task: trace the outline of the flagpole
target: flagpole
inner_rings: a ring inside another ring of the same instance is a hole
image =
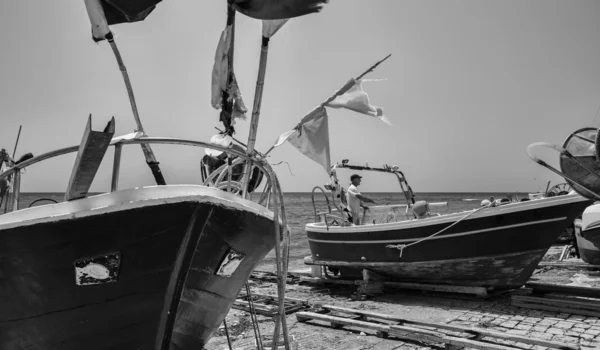
[[[268,54],[269,38],[264,36],[262,38],[261,52],[259,66],[258,76],[256,84],[253,108],[249,133],[248,142],[247,154],[251,155],[255,147],[256,140],[262,100]]]
[[[136,130],[145,135],[137,107],[131,82],[126,68],[109,26],[102,6],[100,0],[86,0],[84,1],[92,27],[92,37],[95,42],[106,40],[108,41],[112,50],[122,75],[127,91],[134,119],[136,123]],[[165,185],[166,183],[155,156],[149,144],[140,144],[147,163],[151,170],[158,185]]]
[[[253,156],[257,135],[260,113],[266,69],[268,53],[269,38],[265,36],[262,36],[261,52],[259,64],[259,68],[255,91],[253,108],[246,151],[249,156]],[[247,184],[249,180],[251,171],[251,161],[247,161],[244,167],[243,184]],[[246,198],[248,193],[248,186],[245,185],[243,191],[243,198]]]
[[[337,97],[347,92],[355,84],[357,80],[359,80],[369,73],[375,70],[378,66],[389,58],[392,54],[388,54],[388,55],[374,64],[355,78],[353,78],[349,81],[332,95],[318,106],[312,110],[306,115],[313,113],[316,109],[324,107],[328,103],[332,101]],[[263,156],[266,157],[275,147],[275,145],[272,145]],[[297,129],[293,133],[288,136],[288,138],[296,133]]]
[[[146,135],[142,125],[134,95],[132,85],[125,65],[115,41],[113,34],[109,32],[105,38],[108,41],[116,59],[124,81],[127,90],[134,119],[136,123],[136,129]],[[140,145],[144,154],[146,161],[152,172],[157,185],[166,185],[166,182],[159,166],[159,164],[149,144],[141,143]]]

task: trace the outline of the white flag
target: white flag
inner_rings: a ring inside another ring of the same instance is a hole
[[[385,117],[381,108],[370,104],[368,95],[363,91],[360,80],[354,82],[354,84],[350,89],[341,95],[336,97],[334,100],[326,104],[327,107],[338,108],[346,108],[362,114],[369,115],[389,125],[392,125],[390,121]]]
[[[282,19],[284,20],[263,20],[262,23],[263,24],[262,33],[263,37],[270,38],[289,20],[285,19]]]

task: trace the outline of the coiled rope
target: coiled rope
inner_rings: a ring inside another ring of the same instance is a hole
[[[439,231],[429,236],[408,244],[386,245],[386,248],[399,249],[399,259],[402,258],[403,250],[409,247],[428,240],[436,236],[454,226],[460,222],[464,220],[470,216],[484,209],[492,207],[493,203],[488,204],[490,205],[483,206],[472,211],[455,222],[446,227]]]

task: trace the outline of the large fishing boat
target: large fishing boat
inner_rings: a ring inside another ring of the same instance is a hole
[[[380,168],[352,165],[345,161],[332,167],[330,184],[326,185],[329,195],[320,187],[314,188],[321,190],[328,198],[328,211],[319,213],[315,207],[315,222],[306,224],[305,228],[312,256],[305,257],[305,264],[324,266],[352,277],[364,269],[385,276],[390,280],[428,284],[443,284],[463,286],[479,286],[494,290],[520,287],[527,281],[546,252],[560,234],[591,201],[573,192],[566,195],[516,202],[494,201],[475,210],[441,215],[431,214],[426,201],[416,201],[415,196],[404,175],[397,166],[385,166]],[[340,169],[386,173],[398,179],[405,202],[373,207],[363,211],[360,225],[352,224],[344,202],[346,190],[339,184],[337,173]]]
[[[142,127],[128,74],[109,25],[144,20],[161,0],[85,0],[94,40],[109,42],[123,76],[137,127],[134,133],[114,138],[116,121],[113,117],[102,131],[93,131],[91,114],[80,144],[35,156],[29,155],[16,161],[4,151],[0,157],[0,194],[5,214],[0,217],[0,348],[4,350],[31,349],[202,349],[216,329],[221,325],[233,302],[254,268],[274,246],[276,250],[280,315],[283,308],[288,235],[279,183],[270,166],[254,148],[264,81],[269,38],[290,18],[316,12],[324,1],[227,1],[227,23],[218,46],[213,69],[212,106],[221,110],[220,120],[226,129],[210,142],[148,136]],[[263,21],[261,57],[248,143],[241,147],[233,147],[233,119],[246,112],[233,72],[234,20],[237,11]],[[36,163],[71,153],[77,153],[63,201],[21,209],[21,172]],[[197,174],[198,184],[167,184],[152,148],[161,144],[195,147],[203,170]],[[122,188],[119,181],[122,147],[140,145],[157,186]],[[114,155],[110,190],[89,197],[89,189],[107,152],[113,146]],[[277,340],[282,328],[285,346],[290,348],[283,316],[277,318],[273,338]],[[261,196],[253,202],[248,195],[262,184]],[[284,240],[282,253],[280,243],[282,236]],[[213,167],[204,168],[206,161]]]
[[[111,192],[86,197],[86,187],[94,177],[89,171],[98,164],[89,158],[102,157],[105,153],[95,147],[75,146],[40,155],[12,167],[0,175],[0,179],[12,177],[13,185],[8,204],[14,210],[0,216],[0,349],[42,348],[47,349],[194,349],[202,347],[222,322],[238,293],[257,264],[275,245],[273,212],[265,207],[267,197],[257,203],[220,189],[226,182],[219,184],[208,181],[203,185],[168,185],[118,189],[120,158],[115,156]],[[64,202],[19,209],[20,171],[41,161],[77,151],[78,156]],[[195,147],[218,147],[211,144],[188,140],[144,137],[111,142],[116,149],[135,144],[176,144]],[[245,153],[222,149],[237,158],[250,159]],[[257,163],[270,183],[273,179],[269,169]],[[101,137],[111,141],[109,135],[102,133]]]

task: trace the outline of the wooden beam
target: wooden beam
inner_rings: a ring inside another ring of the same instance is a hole
[[[593,299],[570,296],[557,294],[546,294],[542,297],[532,296],[522,296],[514,295],[513,298],[516,298],[527,301],[527,300],[536,301],[539,299],[547,300],[549,304],[559,304],[575,308],[581,308],[593,310],[600,311],[600,299]]]
[[[568,294],[570,295],[597,298],[600,296],[600,288],[569,286],[549,284],[533,283],[528,283],[524,286],[527,288],[531,288],[533,292],[550,293]]]
[[[451,336],[438,332],[424,329],[402,326],[390,326],[389,335],[395,336],[402,339],[407,339],[417,341],[422,341],[434,343],[442,343],[452,345],[459,348],[464,347],[486,350],[513,350],[516,348],[498,344]]]
[[[440,285],[426,284],[414,283],[402,282],[385,282],[385,287],[390,287],[402,289],[422,290],[426,291],[443,292],[465,294],[473,294],[477,296],[486,297],[488,296],[488,292],[485,287],[473,286]]]
[[[305,322],[311,320],[316,320],[328,322],[333,325],[352,326],[378,331],[387,332],[389,331],[389,326],[351,319],[346,318],[327,315],[320,314],[311,312],[300,312],[296,314],[298,322]]]
[[[595,317],[600,317],[600,310],[598,310],[587,308],[583,308],[580,306],[573,306],[571,302],[564,302],[554,299],[548,299],[540,297],[513,296],[511,302],[512,305],[518,307],[566,313],[572,314],[576,314]]]
[[[534,338],[493,331],[481,328],[460,326],[443,323],[428,322],[400,317],[392,315],[366,311],[328,305],[323,305],[322,308],[326,310],[362,315],[365,317],[390,321],[394,321],[403,324],[408,324],[416,326],[422,326],[448,330],[455,332],[459,332],[471,334],[482,337],[491,337],[547,347],[560,349],[579,350],[578,346],[570,344],[552,341],[548,341]]]
[[[485,350],[511,350],[515,348],[502,345],[464,338],[450,336],[443,333],[426,329],[413,327],[391,325],[391,326],[333,316],[325,315],[309,312],[301,312],[296,314],[298,321],[303,322],[314,320],[328,322],[335,328],[340,328],[340,326],[349,326],[373,330],[385,334],[392,335],[401,339],[405,339],[423,342],[436,343],[440,343]]]
[[[300,278],[300,282],[304,282],[305,283],[322,285],[323,284],[333,284],[346,285],[350,285],[354,286],[356,281],[352,280],[339,280],[335,279],[319,278],[307,277],[301,276]]]

